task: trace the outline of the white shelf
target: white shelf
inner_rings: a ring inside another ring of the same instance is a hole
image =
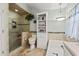
[[[47,48],[47,13],[46,12],[39,13],[37,14],[38,20],[37,20],[37,48],[43,48],[43,49],[46,49]],[[41,18],[40,20],[39,18]],[[43,20],[42,20],[43,19]]]

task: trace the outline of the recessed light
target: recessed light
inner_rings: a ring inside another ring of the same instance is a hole
[[[15,9],[16,12],[19,10]]]

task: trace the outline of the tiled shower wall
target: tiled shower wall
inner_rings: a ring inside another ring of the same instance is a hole
[[[29,31],[29,23],[26,19],[25,21],[25,15],[23,16],[17,15],[19,14],[12,12],[14,11],[9,10],[9,51],[11,51],[15,49],[20,46],[21,46],[21,41],[20,39],[19,41],[17,36],[20,34],[22,34],[22,32],[26,32]],[[12,28],[12,22],[11,24],[12,20],[15,20],[17,25],[16,24],[16,28]]]
[[[9,51],[11,51],[15,49],[19,46],[21,45],[17,37],[18,33],[16,32],[12,33],[11,31],[9,34],[9,45],[10,43],[9,48],[10,48]]]
[[[15,13],[10,10],[9,11],[9,51],[11,51],[18,47],[19,43],[20,42],[16,42],[18,41],[17,38],[18,33],[19,29],[18,27],[14,28],[12,28],[12,20],[16,21],[16,23],[18,23],[18,19],[20,16],[19,15]]]

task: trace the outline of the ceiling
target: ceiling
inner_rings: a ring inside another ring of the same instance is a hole
[[[46,9],[45,10],[55,9],[59,9],[60,7],[59,3],[27,3],[28,6],[34,8],[42,10]],[[66,3],[62,3],[61,6],[61,8],[65,8],[68,4]]]
[[[9,10],[13,10],[11,11],[18,13],[20,15],[27,15],[29,13],[23,9],[15,3],[9,3]],[[19,11],[16,11],[17,10]]]

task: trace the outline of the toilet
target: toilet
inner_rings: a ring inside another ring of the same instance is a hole
[[[33,36],[28,39],[29,40],[30,48],[32,51],[35,47],[36,35],[31,35]]]

